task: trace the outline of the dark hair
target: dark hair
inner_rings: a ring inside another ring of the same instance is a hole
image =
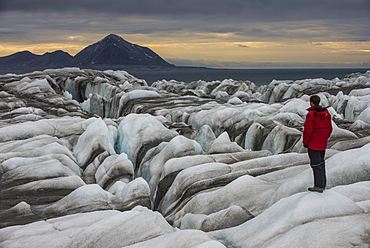
[[[311,102],[316,106],[318,106],[320,103],[320,97],[316,95],[312,95],[310,98],[310,102]]]

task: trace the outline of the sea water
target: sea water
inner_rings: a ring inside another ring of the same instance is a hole
[[[330,80],[337,77],[341,79],[342,78],[349,74],[359,72],[364,73],[370,68],[338,68],[330,69],[324,68],[326,69],[232,69],[234,70],[227,69],[205,70],[199,69],[191,70],[193,69],[166,71],[127,71],[134,76],[141,79],[145,79],[149,85],[156,81],[165,79],[166,80],[174,80],[188,83],[199,80],[210,81],[227,79],[242,80],[248,80],[253,82],[257,85],[263,85],[268,84],[273,80],[294,80],[307,79],[322,78]]]

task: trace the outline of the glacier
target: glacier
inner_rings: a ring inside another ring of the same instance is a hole
[[[0,75],[0,247],[177,247],[181,248],[266,247],[370,247],[370,124],[370,72],[350,74],[341,79],[272,80],[268,85],[256,86],[253,82],[229,79],[208,82],[200,80],[189,83],[160,80],[151,85],[124,71],[103,71],[75,68],[62,68],[19,74]],[[328,188],[321,194],[307,191],[314,181],[306,149],[302,145],[303,125],[311,94],[318,94],[332,116],[333,132],[329,140],[326,158]]]

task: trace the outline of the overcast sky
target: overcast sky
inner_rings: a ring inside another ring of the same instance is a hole
[[[28,50],[36,54],[62,50],[74,55],[82,49],[112,33],[119,35],[127,41],[150,48],[168,61],[177,65],[190,65],[236,68],[275,67],[370,67],[370,0],[188,0],[176,1],[170,0],[0,0],[0,56],[5,56],[19,51]]]

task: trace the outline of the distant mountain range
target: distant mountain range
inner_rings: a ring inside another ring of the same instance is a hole
[[[114,34],[110,34],[101,40],[93,44],[86,47],[74,56],[72,56],[66,52],[60,50],[50,53],[49,52],[42,55],[36,55],[28,51],[24,51],[0,58],[0,73],[11,73],[9,72],[20,73],[29,72],[33,70],[40,70],[50,68],[71,67],[75,67],[97,69],[155,69],[166,68],[168,69],[177,67],[167,62],[149,48],[133,44]]]

